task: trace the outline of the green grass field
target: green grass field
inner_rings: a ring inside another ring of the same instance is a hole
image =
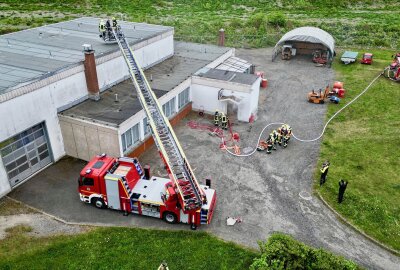
[[[18,226],[8,231],[8,237],[0,242],[0,269],[130,269],[157,269],[161,262],[166,261],[171,269],[248,269],[253,261],[259,254],[254,251],[240,247],[232,243],[227,243],[217,239],[205,233],[185,231],[167,231],[120,228],[108,228],[96,229],[88,233],[75,236],[61,236],[36,238],[25,234],[32,229],[26,226]]]
[[[319,184],[319,172],[316,173],[316,188],[333,207],[359,228],[380,241],[395,249],[400,250],[400,188],[399,175],[400,159],[398,142],[400,125],[399,111],[400,89],[400,84],[382,77],[361,97],[354,103],[347,108],[329,125],[323,140],[318,167],[327,158],[331,163],[327,183],[320,189]],[[337,79],[344,82],[346,91],[346,96],[341,105],[329,105],[327,119],[342,106],[363,90],[370,82],[376,76],[390,63],[393,51],[379,50],[371,50],[375,57],[373,65],[369,66],[357,63],[349,65],[339,64],[340,51],[333,67],[337,73]],[[337,204],[338,182],[342,177],[349,181],[343,204]]]
[[[141,0],[125,1],[121,0],[105,1],[86,0],[82,1],[74,0],[63,1],[59,0],[2,0],[0,4],[0,33],[6,33],[81,16],[115,16],[130,21],[145,22],[175,26],[175,37],[183,40],[204,43],[217,43],[217,31],[222,28],[226,30],[227,45],[235,47],[261,47],[274,44],[286,31],[299,26],[314,26],[319,27],[331,33],[339,45],[350,45],[379,46],[395,48],[400,48],[399,31],[400,1],[369,0],[359,1],[341,0],[284,0],[280,1],[234,0],[217,1],[211,0],[177,0],[173,1],[155,0]]]
[[[270,269],[283,269],[284,264],[289,269],[314,269],[326,269],[351,270],[360,269],[356,264],[341,257],[320,249],[311,248],[286,235],[274,234],[266,242],[260,243],[261,252],[257,252],[222,241],[206,233],[186,231],[167,231],[120,228],[104,228],[92,229],[89,233],[72,236],[33,237],[28,235],[32,230],[30,226],[20,225],[7,230],[7,236],[4,240],[0,240],[0,269],[130,269],[157,269],[161,262],[167,262],[169,269],[206,269],[236,269],[241,270],[250,268],[255,270]]]

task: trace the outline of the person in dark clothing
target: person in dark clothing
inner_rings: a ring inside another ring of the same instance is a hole
[[[320,186],[322,186],[326,181],[327,176],[330,164],[329,161],[325,161],[322,165],[322,168],[320,170],[321,174],[320,181]]]
[[[347,187],[348,182],[343,180],[342,178],[339,182],[339,188],[338,199],[338,203],[341,203],[343,201],[343,197],[346,189]]]
[[[106,21],[106,28],[108,31],[111,27],[111,23],[109,19]]]

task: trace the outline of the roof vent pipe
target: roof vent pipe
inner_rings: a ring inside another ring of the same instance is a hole
[[[223,28],[222,27],[219,31],[219,35],[218,46],[224,46],[225,42],[225,32]]]
[[[115,102],[119,102],[118,98],[118,94],[115,94]]]

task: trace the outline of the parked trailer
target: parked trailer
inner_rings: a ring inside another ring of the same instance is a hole
[[[347,64],[345,65],[356,62],[357,56],[358,56],[358,52],[349,51],[345,51],[341,57],[341,59],[342,63]]]

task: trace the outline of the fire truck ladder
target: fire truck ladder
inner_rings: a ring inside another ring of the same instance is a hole
[[[112,29],[114,35],[124,58],[129,69],[130,76],[137,92],[141,104],[145,111],[150,126],[152,131],[152,135],[159,151],[166,165],[169,175],[180,195],[183,211],[199,210],[203,203],[201,190],[197,181],[189,164],[170,124],[163,112],[154,93],[151,88],[142,70],[138,64],[121,29],[118,27]]]

